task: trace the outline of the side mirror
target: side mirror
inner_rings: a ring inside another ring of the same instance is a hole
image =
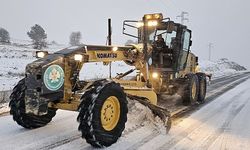
[[[192,46],[192,40],[190,40],[190,42],[189,46]]]
[[[196,63],[198,63],[198,57],[195,58]]]

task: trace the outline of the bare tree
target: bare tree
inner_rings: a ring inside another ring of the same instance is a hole
[[[2,28],[0,28],[0,42],[3,43],[10,43],[10,38],[9,33],[6,29]]]
[[[35,49],[41,49],[47,47],[47,41],[46,43],[47,35],[45,32],[45,31],[40,25],[36,24],[33,26],[32,26],[30,31],[28,32],[27,33],[29,37],[33,40],[33,44]]]
[[[81,32],[77,31],[79,32],[72,32],[70,36],[70,40],[69,44],[73,46],[75,46],[80,45],[80,41],[82,37],[81,34]]]

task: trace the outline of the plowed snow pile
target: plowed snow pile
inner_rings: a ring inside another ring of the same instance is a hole
[[[10,108],[9,109],[8,103],[2,103],[4,104],[0,104],[0,114],[2,114],[8,112],[9,112]]]
[[[162,121],[158,116],[154,116],[151,110],[147,107],[133,100],[128,100],[128,106],[129,110],[128,115],[128,119],[126,125],[125,132],[124,130],[125,135],[139,128],[144,127],[150,127],[152,131],[152,128],[157,131],[164,134],[166,133],[166,129]]]

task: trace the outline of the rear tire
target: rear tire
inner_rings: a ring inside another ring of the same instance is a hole
[[[198,98],[199,84],[198,78],[197,75],[193,74],[187,74],[185,77],[186,81],[185,79],[185,84],[183,90],[183,96],[182,94],[183,104],[186,105],[190,105],[191,103],[191,105],[196,103]]]
[[[198,78],[199,82],[199,88],[198,97],[197,101],[200,103],[204,103],[205,101],[207,86],[206,75],[203,73],[197,73]]]
[[[113,82],[109,82],[105,80],[103,81],[96,81],[90,89],[83,95],[81,99],[81,103],[79,107],[79,114],[77,119],[80,124],[79,125],[78,130],[82,132],[82,137],[86,139],[87,143],[91,144],[93,147],[97,147],[99,148],[103,147],[107,147],[111,145],[116,142],[122,133],[125,128],[125,124],[127,120],[127,112],[128,112],[126,96],[119,84]]]
[[[14,88],[12,93],[10,96],[10,101],[9,105],[10,109],[10,114],[13,115],[13,120],[17,122],[17,123],[25,128],[30,129],[41,127],[47,125],[52,119],[56,114],[56,109],[53,109],[49,108],[47,114],[42,116],[39,116],[28,114],[25,113],[25,98],[24,100],[25,94],[25,89],[26,91],[25,83],[25,79],[23,79],[18,82],[18,83]]]

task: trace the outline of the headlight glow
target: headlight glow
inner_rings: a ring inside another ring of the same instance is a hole
[[[37,57],[42,58],[46,55],[45,54],[44,52],[39,52],[38,54],[37,52]]]
[[[159,19],[160,18],[160,14],[154,14],[154,18]]]
[[[117,51],[118,49],[118,47],[113,47],[112,49],[113,51]]]
[[[44,58],[47,54],[48,56],[48,51],[36,51],[36,58]]]
[[[150,20],[152,21],[148,21],[148,26],[157,26],[158,25],[158,21],[154,20]]]
[[[149,14],[145,16],[147,20],[152,19],[152,15]]]
[[[145,25],[144,24],[143,22],[137,22],[136,25],[139,29],[141,27]]]
[[[74,56],[74,60],[78,61],[82,61],[83,60],[83,56],[80,54],[75,54]]]
[[[159,76],[157,72],[153,72],[152,75],[153,78],[158,78],[158,76]]]

